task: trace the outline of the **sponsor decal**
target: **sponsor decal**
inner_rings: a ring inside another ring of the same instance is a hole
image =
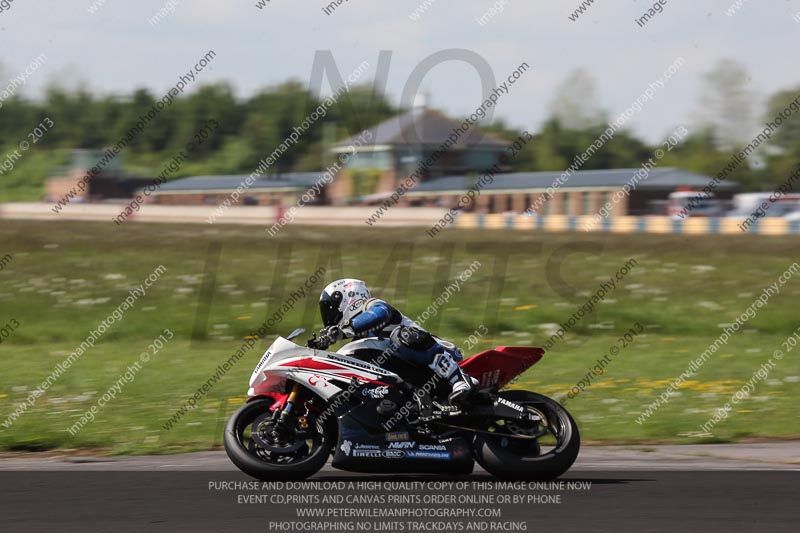
[[[402,442],[390,442],[388,446],[388,448],[393,449],[407,449],[412,448],[415,446],[415,442],[404,441]]]
[[[387,395],[389,391],[388,386],[380,386],[373,388],[367,388],[362,390],[362,396],[369,397],[375,399],[382,399]]]
[[[501,373],[500,369],[495,369],[497,370],[484,372],[480,376],[479,380],[481,387],[487,387],[495,385],[499,383],[500,372]]]
[[[347,440],[344,440],[341,445],[340,448],[345,454],[346,456],[350,456],[352,445],[351,441]]]
[[[441,412],[453,413],[457,413],[460,412],[460,408],[457,406],[446,404],[441,404],[437,402],[433,402],[438,408]]]
[[[498,404],[501,404],[511,408],[517,411],[522,412],[525,410],[522,407],[518,405],[508,401],[503,398],[498,398],[497,401]]]
[[[328,379],[326,376],[322,376],[317,374],[314,374],[308,378],[308,383],[312,386],[316,386],[319,382],[323,388],[328,387]]]
[[[405,452],[400,450],[385,450],[381,453],[384,458],[393,459],[400,459],[404,457],[405,457]]]
[[[361,299],[357,300],[350,305],[349,310],[352,311],[350,312],[355,311],[361,307],[365,302],[365,300]]]
[[[327,355],[326,358],[333,361],[360,368],[373,371],[373,373],[379,373],[384,372],[380,368],[360,361],[348,359],[343,358],[332,355]]]
[[[418,450],[411,450],[405,452],[406,458],[434,459],[441,460],[449,460],[451,456],[449,452],[424,451]]]
[[[383,457],[381,450],[353,450],[353,457],[375,458],[379,458]]]
[[[257,373],[260,371],[261,367],[271,355],[271,353],[268,349],[264,354],[256,367],[256,369],[255,373]]]
[[[390,432],[386,434],[386,438],[387,442],[399,441],[403,441],[410,440],[410,432]]]
[[[419,450],[434,451],[447,451],[447,447],[445,445],[439,444],[420,444],[418,447]]]
[[[356,449],[364,449],[379,450],[381,446],[370,444],[356,443],[355,446]]]

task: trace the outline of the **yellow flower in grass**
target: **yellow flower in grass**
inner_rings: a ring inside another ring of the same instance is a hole
[[[688,389],[703,392],[721,392],[719,393],[733,392],[739,388],[739,385],[743,384],[744,382],[740,380],[718,380],[716,381],[701,382],[697,381],[686,382],[684,386]]]

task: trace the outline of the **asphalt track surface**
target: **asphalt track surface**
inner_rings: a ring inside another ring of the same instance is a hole
[[[565,484],[523,488],[500,485],[478,467],[471,476],[451,477],[425,475],[382,476],[343,472],[326,467],[309,483],[284,490],[233,483],[254,481],[231,465],[222,451],[180,455],[119,458],[42,455],[0,456],[0,531],[359,531],[470,531],[482,529],[489,531],[550,529],[558,531],[797,531],[800,520],[797,491],[800,486],[800,443],[687,446],[585,447],[575,467],[559,479]],[[403,518],[365,517],[357,514],[391,508],[406,508],[411,513],[448,513],[491,508],[499,517],[408,516]],[[386,498],[383,502],[323,503],[323,494],[337,494],[346,497]],[[393,496],[435,499],[415,505],[393,505],[387,501]],[[269,502],[274,495],[313,497],[317,503],[293,501]],[[326,518],[297,517],[301,508],[326,509]],[[491,502],[454,502],[452,498],[474,498],[477,494],[495,499]],[[501,495],[518,497],[517,503],[500,501]],[[350,482],[374,482],[367,487],[346,485]]]

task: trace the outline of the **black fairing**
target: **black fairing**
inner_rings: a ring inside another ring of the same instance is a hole
[[[344,415],[339,418],[339,439],[336,446],[332,464],[334,468],[350,471],[370,473],[425,473],[470,474],[475,466],[469,442],[460,436],[441,440],[414,433],[406,424],[399,423],[388,431],[382,428],[380,432],[375,432],[360,423],[359,419],[368,418],[367,409],[374,411],[374,407],[365,404],[355,409],[366,411],[357,416]]]
[[[411,412],[415,401],[407,390],[394,386],[377,386],[373,384],[366,384],[355,389],[355,394],[362,403],[351,408],[338,416],[338,439],[332,463],[334,468],[352,471],[375,473],[436,473],[467,474],[472,472],[474,464],[469,441],[458,436],[442,440],[417,433],[408,424],[401,410],[405,407]],[[410,418],[415,418],[417,413],[411,413]]]

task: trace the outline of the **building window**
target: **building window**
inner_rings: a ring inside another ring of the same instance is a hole
[[[562,200],[562,206],[561,213],[565,215],[569,215],[570,213],[570,193],[563,193],[561,194]]]
[[[581,215],[587,215],[591,214],[592,207],[591,202],[591,192],[582,192],[582,198]]]
[[[500,212],[501,208],[501,199],[502,199],[500,195],[494,195],[493,197],[492,195],[491,209],[491,213],[496,213]]]
[[[543,193],[540,201],[541,203],[537,212],[542,215],[547,215],[552,214],[553,203],[554,195],[550,195],[546,193]]]

